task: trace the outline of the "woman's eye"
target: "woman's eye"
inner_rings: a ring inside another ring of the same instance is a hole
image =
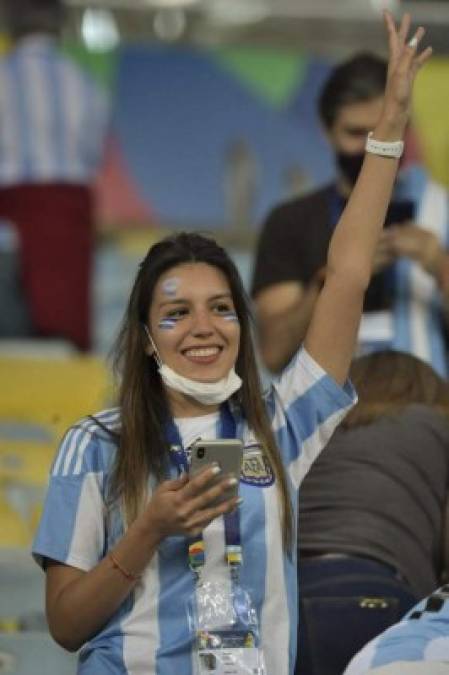
[[[178,308],[180,309],[175,309],[169,312],[163,317],[159,320],[159,328],[167,329],[168,328],[172,328],[187,314],[187,310],[183,308]]]
[[[215,310],[217,314],[218,314],[223,318],[232,321],[238,322],[238,318],[234,308],[228,304],[221,304],[216,306]]]
[[[229,305],[225,304],[222,304],[215,306],[215,311],[216,311],[221,314],[224,314],[232,312],[235,314],[235,313],[231,307]]]

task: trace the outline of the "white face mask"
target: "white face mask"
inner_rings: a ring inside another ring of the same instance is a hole
[[[200,382],[185,377],[177,373],[167,365],[163,364],[155,344],[146,325],[144,327],[151,345],[154,350],[154,357],[158,365],[158,371],[165,385],[176,391],[189,396],[193,398],[203,405],[219,405],[225,401],[241,388],[242,382],[241,378],[236,374],[234,366],[228,373],[227,376],[216,382]]]

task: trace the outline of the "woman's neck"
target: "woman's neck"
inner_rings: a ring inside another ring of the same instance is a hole
[[[212,405],[206,405],[201,403],[194,398],[173,390],[169,390],[168,395],[172,416],[176,418],[198,417],[214,413],[218,411],[220,406],[218,404]]]

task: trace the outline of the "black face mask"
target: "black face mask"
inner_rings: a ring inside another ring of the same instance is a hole
[[[336,154],[336,160],[338,168],[346,180],[353,186],[357,179],[361,169],[365,155],[364,152],[356,154],[349,154],[340,152]]]

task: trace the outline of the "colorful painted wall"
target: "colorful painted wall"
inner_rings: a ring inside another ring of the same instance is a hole
[[[152,223],[180,227],[208,229],[256,228],[271,205],[286,196],[325,182],[333,175],[332,158],[320,131],[315,113],[316,95],[332,64],[298,53],[250,48],[231,48],[209,51],[151,45],[126,45],[116,52],[101,55],[89,53],[79,46],[65,46],[66,53],[84,65],[110,94],[112,105],[112,133],[104,169],[98,184],[100,221],[105,225],[118,226]],[[421,157],[435,177],[449,186],[449,59],[435,58],[419,76],[416,89],[415,112],[415,139],[412,154]]]

